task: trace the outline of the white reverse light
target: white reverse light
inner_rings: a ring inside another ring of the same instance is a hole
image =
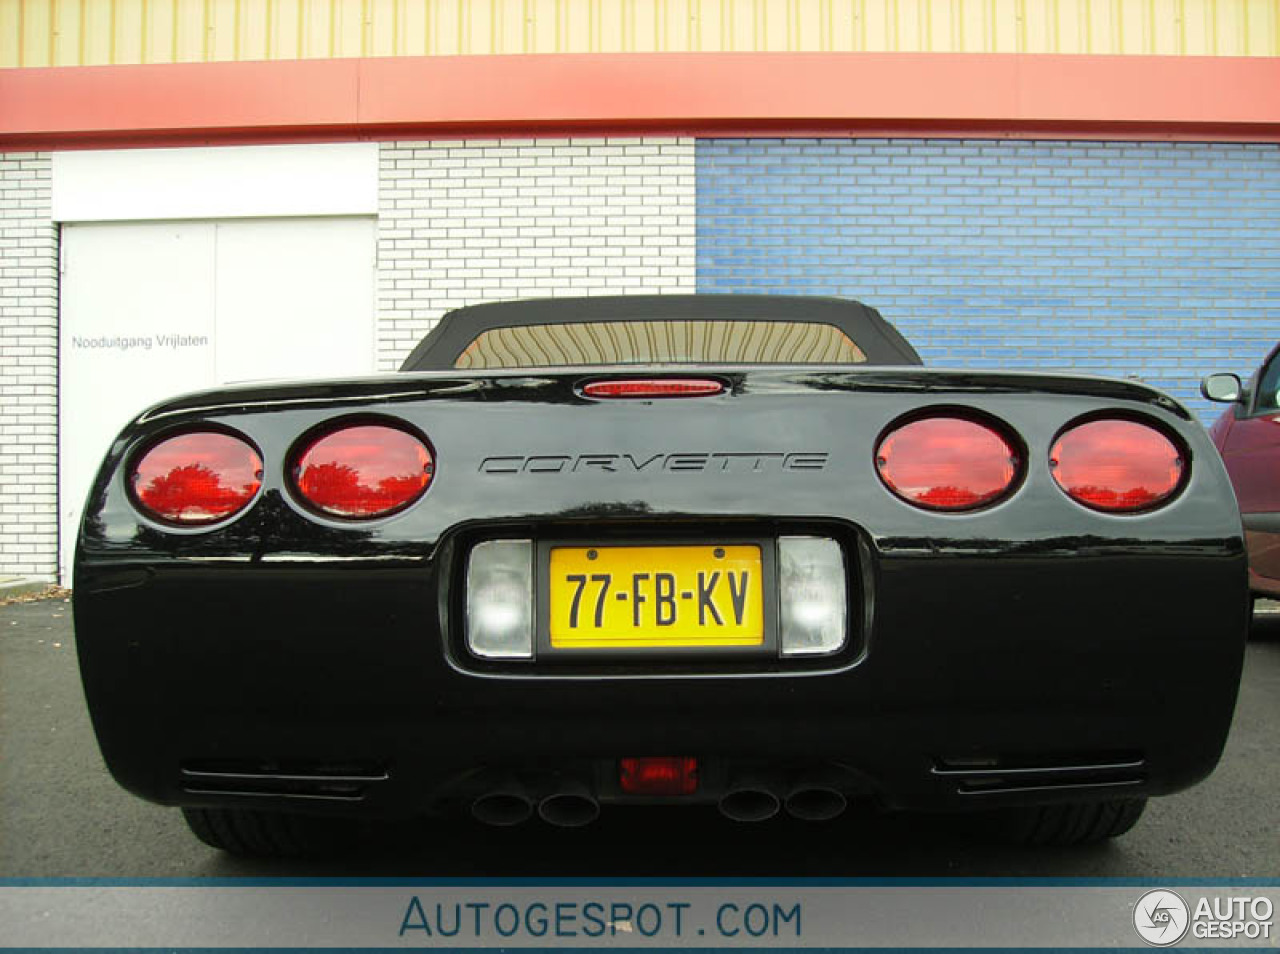
[[[478,656],[490,658],[533,658],[532,544],[530,540],[497,540],[480,543],[471,550],[467,574],[467,604],[466,637],[469,649]]]
[[[840,546],[835,540],[815,537],[780,537],[777,542],[780,569],[781,651],[784,656],[830,654],[842,648],[846,640],[847,601],[845,564]]]

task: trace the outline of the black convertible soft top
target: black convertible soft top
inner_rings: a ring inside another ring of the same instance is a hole
[[[550,298],[509,301],[464,307],[446,313],[403,363],[401,372],[454,369],[459,356],[482,334],[493,329],[598,322],[685,321],[728,320],[832,324],[846,335],[866,354],[866,365],[922,365],[921,358],[901,334],[874,309],[852,299],[764,295],[647,295]]]

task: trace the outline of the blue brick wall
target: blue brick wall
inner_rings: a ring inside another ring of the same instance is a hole
[[[930,365],[1019,369],[1044,368],[1140,378],[1184,400],[1208,422],[1220,409],[1198,398],[1198,379],[1212,370],[1250,374],[1280,335],[1280,145],[1245,144],[899,140],[702,140],[697,143],[697,287],[700,292],[795,293],[850,296],[876,306],[905,333]]]

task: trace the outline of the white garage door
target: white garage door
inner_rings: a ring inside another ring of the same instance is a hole
[[[231,382],[268,378],[355,375],[374,371],[374,221],[363,217],[200,222],[65,225],[62,233],[60,438],[61,568],[66,581],[83,502],[106,449],[124,424],[147,405],[180,393]]]

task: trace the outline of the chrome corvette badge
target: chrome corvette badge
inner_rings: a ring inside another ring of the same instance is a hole
[[[598,454],[488,457],[481,461],[477,472],[492,475],[586,473],[650,474],[665,473],[762,473],[768,471],[820,471],[826,468],[829,456],[827,452],[685,452],[681,453],[642,455],[602,453]]]

